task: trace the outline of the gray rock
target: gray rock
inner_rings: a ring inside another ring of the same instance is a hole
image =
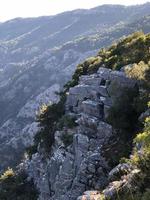
[[[117,80],[117,84],[130,87],[134,87],[134,82],[127,78],[123,72],[116,72],[109,69],[101,68],[97,73],[80,77],[79,85],[72,88],[70,88],[67,98],[66,105],[66,112],[78,119],[76,121],[78,126],[72,130],[67,129],[66,131],[73,131],[73,142],[66,149],[61,140],[61,135],[65,133],[64,130],[55,132],[55,144],[52,149],[50,157],[44,162],[39,154],[28,163],[29,174],[34,180],[40,192],[40,200],[64,200],[88,199],[94,198],[94,200],[101,198],[101,194],[97,193],[98,190],[102,190],[108,183],[109,179],[114,179],[121,170],[126,170],[126,166],[119,167],[111,171],[106,159],[102,155],[102,148],[110,139],[113,134],[112,126],[104,121],[109,116],[109,110],[113,104],[114,95],[118,94],[117,89],[114,93],[110,93],[110,89]],[[114,197],[116,194],[116,188],[122,188],[125,182],[116,182],[105,189],[104,194],[108,197]],[[88,191],[91,188],[97,191],[87,192],[81,197],[84,191]]]
[[[112,126],[104,122],[99,122],[99,124],[97,128],[98,132],[97,132],[99,140],[100,139],[107,138],[111,138],[109,137],[112,136],[113,131],[112,133]]]
[[[81,109],[80,107],[81,112],[85,113],[85,114],[93,116],[98,118],[101,119],[103,118],[103,104],[101,103],[90,100],[85,100],[87,101],[83,101],[81,105]]]
[[[86,85],[99,86],[101,84],[102,78],[97,75],[99,74],[95,74],[90,76],[86,75],[80,77],[79,82],[81,85]]]
[[[130,172],[131,172],[132,168],[133,169],[132,165],[127,163],[122,163],[124,164],[120,164],[114,168],[109,172],[109,180],[112,181],[120,180],[121,178],[121,176],[126,175]]]
[[[77,120],[77,122],[80,126],[81,125],[85,127],[88,127],[92,129],[96,130],[97,126],[99,121],[97,117],[87,115],[87,114],[82,113],[81,117]]]

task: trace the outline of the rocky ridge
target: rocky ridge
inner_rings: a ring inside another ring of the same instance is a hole
[[[115,98],[121,98],[121,90],[124,88],[130,88],[134,89],[136,86],[136,81],[129,79],[124,72],[113,71],[105,68],[100,68],[96,74],[81,76],[78,85],[70,89],[67,96],[66,107],[66,114],[77,118],[76,122],[78,126],[68,130],[56,131],[55,136],[55,140],[50,157],[45,160],[41,151],[33,155],[31,160],[26,161],[25,165],[29,175],[33,180],[40,192],[39,200],[46,200],[52,199],[63,200],[69,200],[82,199],[85,197],[79,197],[84,191],[93,189],[94,190],[101,190],[108,184],[109,178],[109,173],[111,169],[106,159],[102,154],[102,148],[110,139],[115,133],[113,127],[107,123],[107,116],[109,110],[113,104]],[[62,138],[63,133],[72,135],[72,142],[66,147]],[[112,91],[112,87],[114,83],[120,86],[120,91]],[[85,196],[91,193],[87,191]],[[92,195],[96,195],[93,192]]]

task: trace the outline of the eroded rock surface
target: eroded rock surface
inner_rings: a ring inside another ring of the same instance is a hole
[[[119,98],[121,91],[110,89],[115,82],[120,88],[125,87],[134,88],[136,84],[135,81],[128,79],[123,72],[118,72],[103,68],[99,68],[101,69],[95,74],[81,77],[78,85],[70,89],[69,92],[66,103],[66,113],[70,115],[76,115],[78,126],[72,129],[73,140],[71,144],[67,147],[64,146],[60,136],[64,131],[57,131],[55,135],[55,140],[50,157],[45,160],[40,152],[34,155],[31,160],[26,162],[26,167],[31,178],[33,178],[40,192],[39,200],[65,200],[88,199],[88,191],[83,197],[79,197],[84,191],[93,189],[95,191],[102,190],[108,183],[110,174],[109,173],[111,169],[107,162],[106,158],[102,156],[102,148],[104,144],[106,144],[114,133],[112,126],[106,122],[108,112],[113,103],[115,95]],[[92,196],[100,194],[98,193],[92,193]],[[105,111],[107,106],[107,112]]]

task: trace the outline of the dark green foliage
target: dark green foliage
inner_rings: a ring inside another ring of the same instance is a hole
[[[25,172],[21,172],[18,174],[11,174],[8,176],[4,177],[0,179],[0,199],[3,200],[37,200],[38,196],[38,193],[34,186],[33,181],[28,181],[27,178],[27,174],[26,176]]]
[[[150,196],[150,189],[146,189],[144,193],[142,195],[142,199],[140,200],[149,200]]]
[[[54,134],[56,130],[61,130],[65,127],[68,128],[72,128],[76,126],[77,125],[75,122],[75,118],[67,115],[63,115],[65,114],[65,106],[64,106],[66,99],[66,94],[63,92],[59,94],[60,96],[60,101],[57,103],[53,104],[49,106],[44,106],[41,110],[38,116],[37,115],[37,120],[40,124],[40,126],[41,130],[38,132],[34,138],[34,145],[27,148],[26,151],[29,157],[30,158],[31,158],[33,154],[37,152],[38,145],[40,145],[41,148],[44,148],[45,153],[47,154],[51,151],[51,147],[54,143]],[[71,137],[67,135],[68,136],[63,136],[64,140],[64,143],[67,145],[72,139]]]
[[[71,143],[72,145],[73,139],[73,135],[68,133],[64,133],[66,134],[63,134],[61,138],[65,146],[66,147],[70,145]]]
[[[131,154],[132,150],[132,142],[127,136],[128,133],[122,130],[118,130],[115,136],[111,138],[108,144],[104,145],[102,148],[102,153],[105,158],[106,158],[109,165],[112,168],[116,166],[117,166],[120,161],[120,159],[123,160],[129,156]]]
[[[54,133],[56,130],[58,120],[64,115],[65,110],[64,106],[65,100],[66,98],[64,94],[61,94],[60,100],[59,102],[46,107],[45,110],[44,110],[37,116],[37,120],[40,124],[41,130],[36,134],[35,138],[35,142],[34,142],[37,147],[40,144],[41,147],[44,148],[45,152],[48,153],[50,152],[52,144],[54,143]]]
[[[111,107],[108,118],[107,119],[108,121],[114,128],[123,130],[130,133],[134,130],[135,125],[137,121],[137,113],[134,107],[134,100],[137,95],[137,93],[135,90],[127,88],[122,88],[122,93],[120,97],[115,99],[114,101],[114,105]]]
[[[77,125],[75,121],[77,119],[68,115],[63,115],[65,116],[61,116],[63,117],[58,121],[57,126],[59,130],[61,130],[65,127],[66,128],[72,128],[76,126]]]
[[[138,117],[140,113],[137,110],[135,103],[139,95],[138,88],[136,88],[136,87],[132,89],[128,88],[121,88],[120,85],[114,83],[109,90],[109,92],[113,97],[113,105],[110,109],[109,114],[107,118],[107,122],[111,124],[116,131],[114,138],[111,138],[109,146],[109,148],[104,146],[103,153],[104,151],[104,155],[108,160],[109,164],[113,167],[117,165],[122,157],[128,157],[132,150],[132,141],[137,129],[139,124],[138,121]],[[120,95],[119,97],[117,96],[118,92],[119,90]]]
[[[125,200],[149,200],[150,190],[150,117],[147,117],[145,120],[143,132],[138,134],[137,135],[134,141],[136,145],[135,146],[132,156],[128,161],[128,162],[132,163],[132,165],[136,166],[136,168],[140,169],[140,173],[139,173],[137,178],[133,180],[132,179],[130,191],[125,193],[123,191],[120,195],[120,199]]]
[[[141,192],[142,191],[138,191],[132,192],[134,191],[129,191],[125,194],[122,195],[118,195],[118,200],[149,200],[150,198],[150,189],[147,189],[146,187],[145,191]]]
[[[37,152],[37,144],[33,144],[35,145],[30,146],[27,148],[26,149],[26,153],[28,154],[29,158],[30,159],[33,157],[31,156]]]
[[[139,114],[143,112],[147,109],[147,103],[150,99],[150,67],[150,63],[149,61],[147,65],[145,62],[142,61],[137,64],[134,64],[132,67],[128,68],[127,66],[126,71],[127,76],[128,76],[133,79],[137,80],[137,81],[139,85],[140,91],[139,89],[139,94],[135,100],[134,105],[136,109]]]

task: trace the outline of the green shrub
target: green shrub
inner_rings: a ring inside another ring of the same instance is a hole
[[[143,112],[147,109],[147,102],[149,101],[150,97],[150,63],[147,64],[142,61],[137,64],[135,64],[131,67],[126,67],[125,71],[126,71],[127,76],[129,76],[131,78],[136,79],[139,83],[140,88],[139,93],[139,94],[135,100],[135,107],[137,111],[139,114]]]
[[[63,142],[65,146],[66,147],[73,143],[73,135],[66,132],[66,133],[62,135],[61,139]]]
[[[150,198],[150,188],[149,189],[145,189],[147,190],[143,193],[141,200],[149,200]]]
[[[127,37],[122,39],[117,43],[112,45],[110,48],[106,49],[102,48],[99,52],[97,56],[89,58],[84,62],[78,65],[76,70],[73,76],[72,75],[72,80],[68,82],[65,86],[66,90],[68,91],[70,87],[72,87],[78,84],[79,78],[81,75],[85,75],[94,73],[102,66],[104,66],[111,69],[118,70],[119,70],[126,65],[132,64],[134,63],[138,63],[141,61],[145,62],[146,64],[149,62],[150,58],[149,48],[150,44],[150,34],[145,35],[143,32],[137,32]]]
[[[77,119],[74,117],[72,117],[68,115],[63,115],[65,116],[61,116],[63,117],[58,121],[57,126],[59,130],[61,130],[65,127],[68,128],[72,128],[78,125],[76,124],[75,120]]]
[[[132,165],[141,170],[137,181],[134,180],[134,186],[132,183],[131,187],[130,192],[125,194],[124,193],[120,194],[122,200],[149,200],[150,194],[150,117],[147,117],[144,124],[144,129],[142,133],[139,133],[136,137],[134,141],[135,145],[134,151],[132,157],[127,161],[133,164]]]
[[[101,50],[98,55],[102,58],[102,65],[103,63],[106,67],[114,69],[118,69],[117,70],[126,65],[133,63],[139,63],[142,59],[147,64],[150,59],[149,49],[150,39],[150,34],[146,35],[143,34],[145,33],[139,32],[138,32],[131,35],[126,38],[121,40],[116,44],[111,46],[111,47],[104,51],[105,50]],[[142,52],[141,50],[142,48]]]
[[[134,105],[134,101],[138,94],[138,92],[135,87],[134,89],[128,88],[120,88],[120,85],[119,85],[114,82],[114,83],[110,89],[109,93],[111,93],[113,100],[113,104],[109,110],[108,116],[106,120],[115,130],[115,135],[110,141],[109,148],[106,147],[103,151],[104,151],[104,156],[108,158],[109,165],[113,167],[117,165],[122,157],[127,157],[130,155],[132,148],[132,141],[135,134],[138,123],[138,114]],[[117,94],[119,90],[119,96],[118,98]]]
[[[31,159],[33,154],[35,154],[37,151],[37,145],[33,144],[33,145],[28,147],[27,149],[26,147],[26,152],[29,157],[29,159]]]
[[[25,172],[24,171],[18,172],[20,173],[15,173],[12,169],[8,169],[1,175],[0,180],[0,199],[3,200],[37,200],[38,196],[38,193],[34,185],[32,180],[27,180],[27,176]]]
[[[137,91],[135,89],[123,88],[121,89],[123,90],[121,95],[119,98],[115,98],[114,101],[113,105],[110,109],[109,114],[107,120],[114,128],[124,130],[130,134],[134,129],[135,125],[137,121],[137,113],[133,105],[134,100],[137,95]]]
[[[145,172],[150,181],[150,117],[148,117],[145,119],[144,130],[143,132],[138,134],[134,141],[137,147],[138,148],[135,148],[133,156],[131,161],[139,168],[143,171],[144,174]],[[138,146],[141,146],[140,152],[139,153]]]
[[[101,64],[101,57],[99,56],[95,56],[97,57],[92,57],[87,59],[86,61],[81,64],[78,65],[76,70],[72,77],[72,80],[67,83],[64,87],[67,89],[65,90],[69,90],[69,88],[74,86],[78,84],[79,78],[82,75],[91,74],[96,72],[99,68]]]

